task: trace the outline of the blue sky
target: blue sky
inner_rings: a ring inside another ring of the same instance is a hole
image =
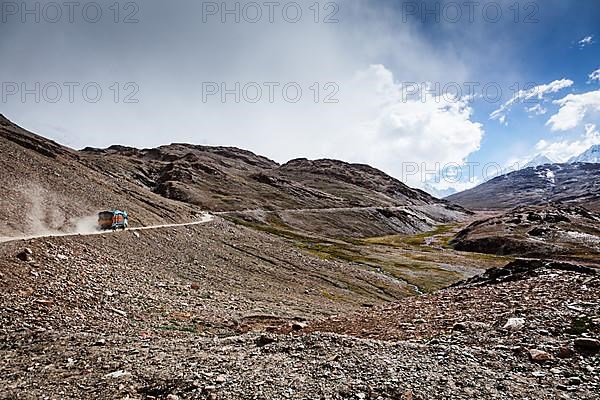
[[[497,1],[483,0],[474,5],[472,22],[467,1],[434,1],[348,0],[316,3],[319,14],[315,14],[314,1],[298,1],[303,16],[294,22],[282,11],[290,2],[280,2],[270,22],[267,9],[262,7],[262,18],[253,23],[247,20],[251,14],[223,15],[221,10],[209,13],[205,2],[148,0],[143,2],[120,1],[118,16],[108,3],[102,3],[102,17],[91,23],[78,9],[70,22],[65,9],[59,21],[48,21],[53,12],[24,18],[5,1],[0,1],[0,51],[4,56],[0,68],[2,87],[0,111],[22,126],[75,148],[121,144],[145,148],[175,142],[243,147],[282,162],[298,157],[318,158],[325,157],[370,164],[411,184],[434,191],[463,189],[481,181],[481,171],[461,179],[465,182],[436,182],[431,171],[439,165],[464,165],[469,162],[496,163],[504,167],[542,152],[561,162],[598,141],[600,81],[588,78],[600,65],[600,5],[596,0]],[[454,82],[461,88],[462,97],[433,96],[424,89]],[[527,89],[538,86],[536,93],[524,92],[493,119],[489,116],[512,99],[516,87]],[[501,88],[503,97],[490,103],[495,91],[482,98],[482,86],[494,84]],[[97,102],[85,97],[81,88],[91,86],[103,91]],[[298,101],[290,101],[281,90],[290,86],[303,92]],[[473,98],[467,97],[467,81],[480,83]],[[71,102],[65,82],[77,83]],[[265,82],[277,83],[272,102]],[[63,91],[56,101],[52,96],[54,83]],[[440,9],[438,20],[422,11]],[[255,103],[252,94],[258,84],[262,94]],[[236,10],[236,1],[227,1],[227,8]],[[240,1],[239,11],[252,2]],[[238,93],[224,95],[223,89]],[[37,3],[25,2],[30,9]]]
[[[469,162],[485,164],[491,162],[507,166],[519,161],[520,165],[538,153],[545,153],[557,161],[566,161],[565,156],[573,153],[589,142],[580,140],[586,129],[585,123],[594,124],[598,122],[598,113],[590,113],[576,128],[555,132],[546,123],[561,107],[552,101],[560,99],[571,93],[580,94],[600,90],[600,80],[590,80],[590,74],[600,67],[600,6],[595,1],[578,1],[492,2],[499,5],[504,15],[496,22],[492,22],[495,15],[492,11],[490,19],[481,18],[485,2],[474,8],[474,21],[470,21],[465,13],[457,22],[452,21],[456,15],[451,7],[444,18],[444,12],[424,15],[423,10],[435,10],[436,5],[442,9],[450,2],[424,1],[419,3],[420,13],[409,6],[395,2],[390,2],[397,13],[410,21],[425,37],[441,46],[450,46],[456,49],[462,60],[472,66],[469,79],[483,84],[497,81],[502,89],[503,96],[501,101],[494,101],[494,92],[486,98],[475,98],[471,104],[473,111],[473,120],[482,123],[485,130],[480,150],[473,152],[465,159]],[[542,100],[536,98],[516,102],[506,114],[506,123],[490,119],[490,114],[514,95],[517,88],[530,88],[562,79],[573,80],[572,85],[547,96]],[[580,141],[582,146],[571,146],[570,152],[536,146],[542,139],[550,143],[563,141],[565,145]],[[524,111],[537,105],[545,110],[543,115]],[[477,169],[476,178],[484,178]],[[463,14],[469,9],[462,6]],[[434,15],[441,16],[437,22]],[[600,142],[598,138],[590,143]]]

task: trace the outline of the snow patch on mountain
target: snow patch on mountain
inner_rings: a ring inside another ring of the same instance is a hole
[[[579,155],[572,158],[567,162],[571,163],[600,163],[600,145],[593,145],[587,150]]]

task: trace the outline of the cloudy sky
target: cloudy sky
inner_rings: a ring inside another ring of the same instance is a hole
[[[490,1],[394,1],[378,0],[270,2],[203,2],[199,0],[111,2],[0,2],[0,71],[1,83],[0,112],[26,128],[75,148],[121,144],[145,148],[175,142],[235,146],[251,150],[283,163],[296,157],[335,158],[374,165],[414,186],[463,189],[483,180],[485,176],[541,153],[561,162],[600,142],[600,6],[596,0]],[[436,170],[446,167],[446,179],[436,179]]]

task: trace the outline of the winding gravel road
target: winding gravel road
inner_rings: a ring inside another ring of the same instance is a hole
[[[99,231],[69,232],[53,232],[34,235],[15,237],[0,237],[0,243],[12,242],[14,241],[35,239],[39,238],[54,237],[84,236],[108,234],[114,232],[111,230],[103,230]],[[209,213],[205,212],[200,219],[195,221],[186,223],[164,224],[128,228],[129,231],[137,231],[155,229],[178,227],[197,225],[211,222],[215,217]]]

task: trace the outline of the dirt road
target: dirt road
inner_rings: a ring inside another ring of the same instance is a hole
[[[0,243],[10,242],[22,240],[27,240],[39,238],[54,237],[84,236],[108,234],[114,232],[111,230],[102,230],[98,231],[94,230],[95,231],[73,232],[53,232],[34,235],[15,237],[0,237]],[[189,226],[207,223],[213,220],[214,216],[209,213],[204,213],[200,219],[192,222],[185,223],[165,224],[127,228],[131,231],[138,231],[154,229]]]

